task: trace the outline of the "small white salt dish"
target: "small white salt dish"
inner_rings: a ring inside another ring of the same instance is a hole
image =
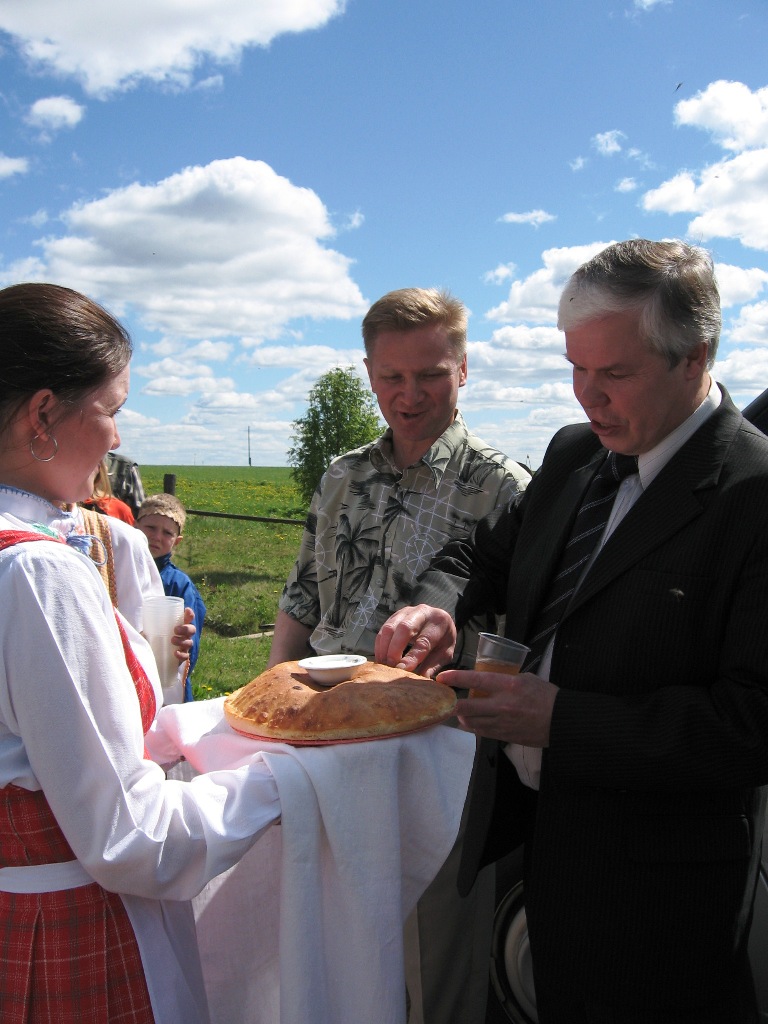
[[[341,654],[310,657],[298,662],[299,667],[306,670],[312,680],[320,685],[331,686],[353,677],[361,666],[368,660],[363,656]]]

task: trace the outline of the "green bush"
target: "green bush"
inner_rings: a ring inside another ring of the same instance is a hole
[[[309,394],[307,413],[293,423],[292,446],[288,453],[288,461],[303,502],[308,506],[325,469],[332,458],[374,440],[382,431],[376,410],[376,402],[352,367],[340,368],[330,370],[319,378]]]

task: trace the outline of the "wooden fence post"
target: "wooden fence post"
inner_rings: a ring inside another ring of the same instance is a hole
[[[163,478],[163,485],[164,493],[176,496],[176,474],[165,474]]]

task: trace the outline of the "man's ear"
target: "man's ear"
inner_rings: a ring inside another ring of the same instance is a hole
[[[372,370],[371,364],[368,357],[364,357],[363,361],[367,371],[371,390],[375,395],[375,390],[373,385]]]
[[[459,365],[459,387],[463,387],[466,383],[467,379],[467,357],[466,353],[465,353],[461,362]]]
[[[690,378],[694,379],[705,372],[709,349],[705,342],[700,342],[686,358],[686,375]]]

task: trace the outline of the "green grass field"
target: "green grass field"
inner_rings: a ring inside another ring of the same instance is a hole
[[[175,564],[190,575],[208,606],[199,657],[192,681],[196,699],[229,693],[263,671],[269,652],[271,637],[253,637],[274,623],[279,596],[298,549],[301,533],[300,525],[278,524],[205,517],[189,514],[183,540],[172,557]],[[141,466],[142,479],[147,495],[164,490],[164,476],[175,474],[176,495],[188,510],[256,516],[303,521],[305,514],[288,468],[177,466]]]

